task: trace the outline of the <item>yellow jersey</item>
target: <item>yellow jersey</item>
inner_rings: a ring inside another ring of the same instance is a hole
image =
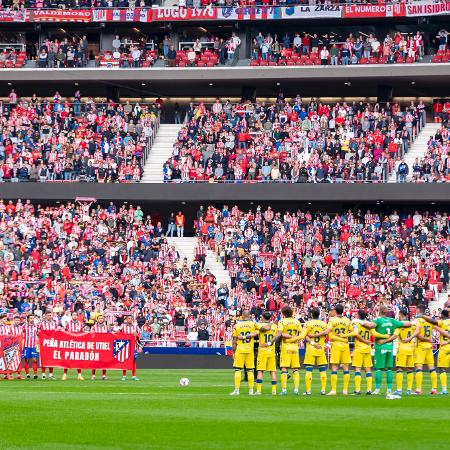
[[[433,329],[433,325],[428,322],[424,319],[420,317],[413,321],[415,325],[420,327],[418,337],[431,338],[432,336]],[[417,338],[416,347],[424,350],[427,349],[432,349],[432,344],[431,342],[427,342],[421,341]]]
[[[259,337],[258,335],[259,343],[259,353],[263,353],[269,355],[275,355],[275,345],[273,345],[273,340],[277,332],[277,325],[268,323],[262,322],[256,325],[257,330],[259,330]],[[261,331],[261,328],[270,324],[269,330],[265,331]],[[272,341],[272,346],[262,346],[268,343]]]
[[[288,333],[291,337],[295,337],[300,335],[302,330],[302,326],[300,322],[296,319],[292,318],[284,318],[279,321],[278,326],[278,331],[282,333]],[[294,350],[298,349],[298,342],[288,343],[285,338],[282,338],[281,345],[281,350]]]
[[[329,320],[328,325],[330,329],[333,334],[340,337],[346,341],[344,342],[333,340],[333,345],[338,346],[348,346],[348,338],[341,335],[352,333],[353,329],[353,325],[350,319],[346,317],[333,317]]]
[[[444,320],[438,320],[438,326],[445,331],[449,333],[450,333],[450,319],[446,319]],[[450,339],[440,334],[440,345],[449,345],[450,343]]]
[[[394,333],[401,339],[406,339],[412,336],[416,329],[416,325],[409,326],[411,327],[397,328]],[[415,343],[414,340],[404,343],[399,340],[398,343],[398,353],[414,354]]]
[[[246,338],[242,340],[238,339],[236,347],[236,353],[253,353],[254,349],[254,337],[250,337],[250,334],[254,333],[257,330],[256,325],[253,321],[247,320],[243,321],[239,321],[235,324],[233,332],[233,337],[238,338],[238,336]]]
[[[358,335],[362,337],[363,339],[368,340],[370,341],[371,337],[371,330],[367,328],[360,323],[357,323],[353,325],[357,328],[357,331]],[[357,350],[362,353],[370,353],[372,345],[358,340],[355,338],[354,347],[355,351]]]
[[[306,336],[309,335],[310,336],[324,332],[328,327],[327,323],[321,320],[314,319],[307,322],[306,323],[302,333]],[[326,336],[324,335],[317,337],[311,337],[311,339],[314,343],[318,344],[323,348],[324,348]]]

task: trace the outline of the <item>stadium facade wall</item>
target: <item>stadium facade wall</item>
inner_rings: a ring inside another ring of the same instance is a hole
[[[440,82],[450,81],[450,63],[432,64],[420,63],[412,64],[337,66],[306,66],[294,67],[290,66],[258,67],[249,67],[248,66],[200,68],[191,67],[181,68],[138,68],[125,69],[77,68],[57,69],[23,68],[0,71],[0,81],[13,81],[17,82],[26,81],[40,82],[99,81],[105,82],[120,81],[127,82],[154,81],[197,81],[206,80],[210,81],[237,80],[244,80],[248,83],[252,81],[278,79],[310,79],[314,80],[318,78],[329,79],[374,79],[378,81],[398,78],[403,79],[412,78],[416,79],[423,78],[435,79]]]
[[[137,362],[137,368],[140,369],[219,369],[231,369],[233,361],[231,357],[227,356],[209,355],[151,355],[145,354],[140,356]]]
[[[263,183],[253,184],[178,184],[174,183],[166,184],[105,184],[83,183],[53,183],[4,183],[0,185],[0,198],[9,200],[22,199],[56,201],[73,200],[77,197],[95,197],[98,201],[169,202],[200,202],[269,201],[273,202],[286,201],[327,202],[407,202],[424,203],[433,202],[450,204],[450,183],[436,184],[413,184],[409,183],[399,184],[390,183],[368,184],[299,184],[287,183],[267,184]]]

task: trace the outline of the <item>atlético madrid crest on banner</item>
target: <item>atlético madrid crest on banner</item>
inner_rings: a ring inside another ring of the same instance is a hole
[[[113,355],[119,362],[123,362],[127,360],[130,354],[130,341],[128,340],[114,340],[113,347]]]

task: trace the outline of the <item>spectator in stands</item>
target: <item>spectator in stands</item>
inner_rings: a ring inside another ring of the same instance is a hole
[[[131,55],[133,62],[133,67],[140,67],[141,61],[141,50],[137,47],[136,46],[132,48]]]
[[[197,55],[196,54],[192,47],[188,49],[187,56],[188,65],[191,67],[195,66],[196,58]]]
[[[405,183],[408,175],[409,173],[409,167],[404,158],[403,158],[398,166],[397,172],[397,181],[401,183]]]
[[[120,52],[121,46],[122,45],[121,41],[119,37],[119,35],[116,35],[112,42],[112,47],[113,51],[116,50],[119,52]]]
[[[168,66],[171,67],[175,67],[176,59],[176,52],[173,45],[172,44],[169,48],[169,49],[167,52],[167,56]]]
[[[327,48],[325,46],[321,49],[320,54],[321,65],[328,65],[329,52]]]

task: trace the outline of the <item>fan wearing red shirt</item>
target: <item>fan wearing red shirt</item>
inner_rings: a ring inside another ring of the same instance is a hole
[[[440,278],[439,272],[434,268],[431,268],[428,273],[428,283],[429,287],[434,293],[434,298],[437,298],[439,294],[438,287],[438,285]]]

